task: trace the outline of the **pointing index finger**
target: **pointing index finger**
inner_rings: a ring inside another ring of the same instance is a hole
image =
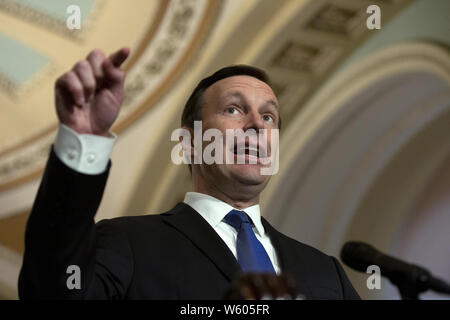
[[[120,49],[114,53],[110,55],[110,59],[112,63],[115,67],[120,67],[122,63],[126,60],[130,53],[130,49],[126,47]]]

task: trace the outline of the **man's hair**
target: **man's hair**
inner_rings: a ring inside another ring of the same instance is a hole
[[[267,74],[262,70],[253,66],[243,65],[231,65],[223,68],[217,71],[212,75],[201,80],[193,91],[186,103],[181,120],[181,126],[184,126],[192,128],[194,127],[194,121],[201,120],[201,109],[203,105],[203,94],[206,90],[209,87],[216,82],[225,78],[236,76],[244,75],[253,77],[271,86],[270,80]],[[277,126],[281,127],[281,117]]]

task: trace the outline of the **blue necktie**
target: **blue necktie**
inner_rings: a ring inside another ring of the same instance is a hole
[[[246,213],[238,210],[232,210],[225,216],[224,221],[233,227],[237,230],[237,240],[236,244],[237,250],[237,258],[240,265],[244,272],[252,272],[275,273],[275,271],[268,255],[263,246],[256,237],[252,229],[252,225]]]

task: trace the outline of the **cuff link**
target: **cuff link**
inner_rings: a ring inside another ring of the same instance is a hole
[[[89,153],[87,156],[87,162],[92,164],[96,159],[96,157],[95,153]]]
[[[67,156],[69,160],[73,160],[77,158],[78,156],[78,152],[74,149],[70,149],[67,154]]]

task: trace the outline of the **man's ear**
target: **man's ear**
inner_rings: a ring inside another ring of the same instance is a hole
[[[193,149],[194,143],[193,145],[194,132],[193,128],[186,126],[182,126],[182,129],[189,131],[191,137],[190,141],[191,139],[190,143]],[[183,138],[184,137],[180,136],[179,141],[182,142]]]
[[[183,126],[182,129],[188,131],[190,135],[190,139],[189,139],[188,143],[190,143],[190,153],[191,163],[193,163],[194,158],[194,132],[193,128],[187,126]],[[183,136],[180,136],[179,139],[180,143],[182,143],[183,148],[188,147],[183,144]]]
[[[191,174],[192,175],[194,159],[194,150],[195,152],[194,145],[194,132],[193,128],[186,126],[182,126],[182,129],[188,131],[190,135],[189,143],[190,143],[189,149],[190,151],[189,156],[190,154],[190,159],[189,170]],[[181,136],[180,135],[179,140],[183,147],[183,151],[185,147],[188,147],[183,144],[183,136]]]

